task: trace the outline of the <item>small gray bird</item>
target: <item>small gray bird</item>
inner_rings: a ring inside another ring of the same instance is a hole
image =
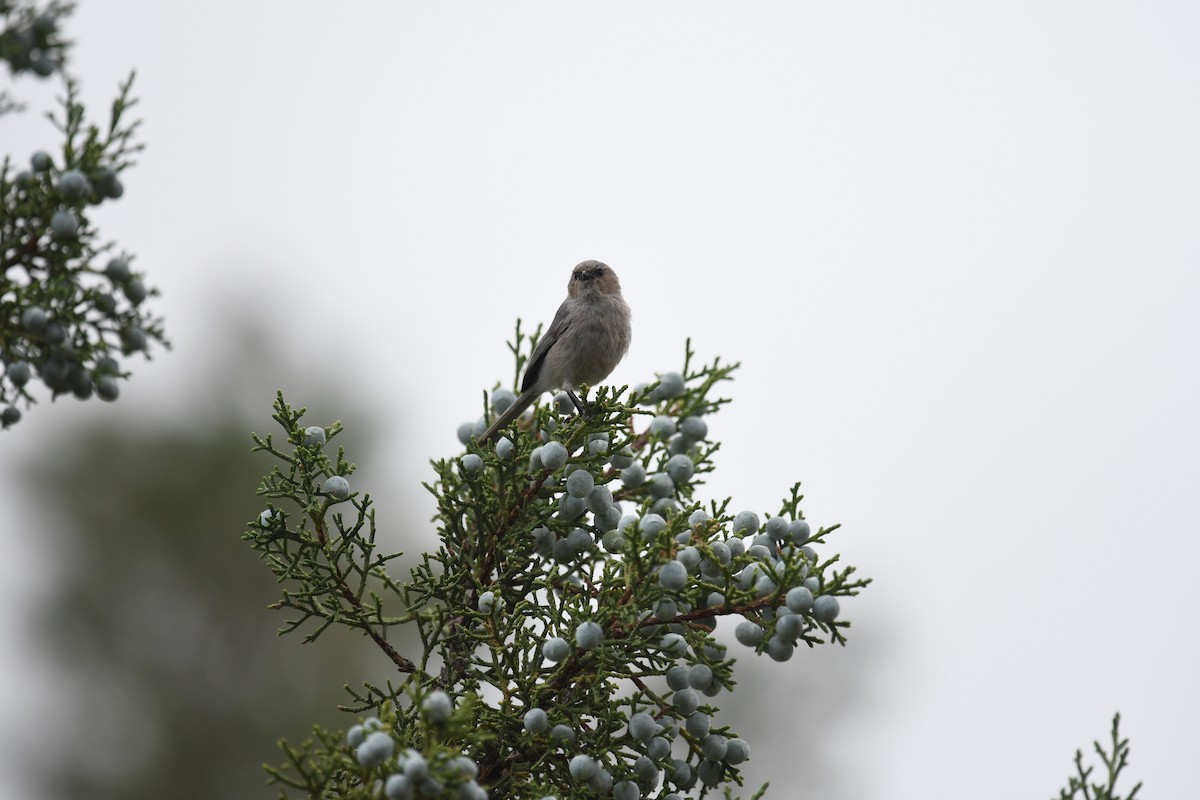
[[[626,354],[631,340],[631,312],[621,293],[620,283],[614,271],[601,261],[587,260],[575,266],[568,284],[568,295],[559,308],[549,328],[540,339],[529,360],[523,377],[520,397],[478,438],[483,443],[491,440],[545,391],[564,389],[581,413],[584,408],[573,390],[582,384],[595,385],[607,377]]]

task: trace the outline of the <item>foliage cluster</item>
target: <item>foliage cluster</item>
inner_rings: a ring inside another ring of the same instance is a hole
[[[820,555],[836,525],[813,531],[804,517],[797,484],[763,522],[755,511],[730,512],[730,500],[702,501],[698,496],[720,446],[708,438],[707,422],[728,399],[713,396],[737,365],[695,365],[689,343],[681,373],[666,373],[652,386],[597,391],[586,415],[578,415],[564,398],[528,414],[493,446],[473,439],[487,419],[463,427],[466,453],[434,462],[439,548],[421,558],[403,583],[386,569],[397,554],[379,552],[371,497],[349,490],[350,462],[325,448],[341,427],[304,427],[298,411],[278,397],[275,418],[286,434],[286,445],[256,436],[257,447],[280,461],[259,489],[270,505],[245,534],[284,585],[277,607],[292,612],[283,630],[306,628],[310,642],[333,624],[357,629],[377,643],[396,669],[395,680],[351,690],[347,710],[374,715],[344,734],[321,730],[299,749],[285,744],[290,763],[271,772],[274,780],[316,796],[405,798],[410,796],[505,797],[676,797],[738,785],[751,746],[720,720],[719,706],[737,686],[734,654],[713,635],[720,624],[735,628],[741,654],[788,661],[797,650],[845,640],[838,602],[867,585],[835,556]],[[392,649],[387,630],[406,622],[417,626],[423,650],[410,658]],[[513,348],[519,370],[538,334],[527,341],[518,326]],[[498,388],[486,402],[488,412],[502,412],[515,393]]]
[[[1116,714],[1113,719],[1110,737],[1110,745],[1108,749],[1098,741],[1092,744],[1104,768],[1100,783],[1094,782],[1093,775],[1095,768],[1091,766],[1083,767],[1083,752],[1077,749],[1074,760],[1076,774],[1069,777],[1067,787],[1061,789],[1057,800],[1135,800],[1142,783],[1138,783],[1124,796],[1117,793],[1116,784],[1121,773],[1128,765],[1128,756],[1130,751],[1129,740],[1121,738],[1119,732],[1120,714]]]
[[[1,3],[3,26],[0,36],[0,56],[13,75],[59,76],[65,85],[59,111],[46,114],[63,139],[56,155],[39,149],[21,165],[6,154],[0,168],[0,424],[7,428],[21,419],[20,404],[33,404],[32,379],[41,379],[53,397],[69,393],[82,400],[95,396],[110,401],[118,397],[120,380],[128,376],[118,359],[140,353],[147,355],[151,343],[166,344],[161,320],[153,316],[142,303],[157,293],[132,266],[133,256],[105,240],[91,218],[94,208],[124,196],[122,176],[143,146],[134,139],[139,123],[130,119],[132,75],[120,85],[106,125],[88,123],[76,80],[65,71],[67,44],[58,31],[61,18],[72,6],[55,2],[41,9],[29,4]],[[3,108],[10,112],[19,106],[5,94]]]

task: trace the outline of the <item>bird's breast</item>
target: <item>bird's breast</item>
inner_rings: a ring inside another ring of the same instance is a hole
[[[572,349],[576,354],[569,379],[572,384],[596,385],[609,375],[626,353],[630,343],[630,316],[628,308],[619,298],[616,302],[598,302],[589,304],[572,327],[572,333],[575,339]]]

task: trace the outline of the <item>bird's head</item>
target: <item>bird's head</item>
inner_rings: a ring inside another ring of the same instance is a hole
[[[597,294],[604,295],[619,294],[621,289],[616,273],[607,265],[597,260],[587,260],[580,263],[574,268],[568,287],[568,295],[573,298]]]

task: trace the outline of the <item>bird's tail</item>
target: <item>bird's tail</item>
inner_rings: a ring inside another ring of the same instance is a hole
[[[521,394],[508,409],[507,408],[477,440],[481,443],[487,443],[496,438],[498,433],[520,415],[525,409],[529,407],[540,393],[531,389]]]

